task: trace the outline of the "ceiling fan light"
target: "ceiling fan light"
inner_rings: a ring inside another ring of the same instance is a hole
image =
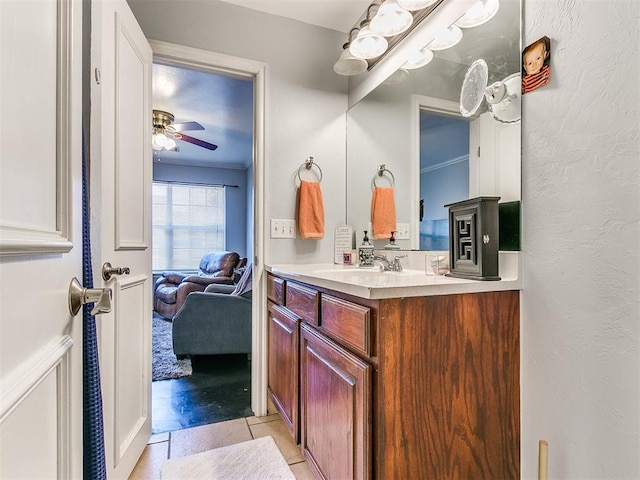
[[[419,51],[411,55],[407,61],[402,67],[406,69],[417,69],[422,67],[426,65],[431,62],[434,56],[433,52],[429,48],[424,48]]]
[[[367,23],[363,28],[361,28],[356,37],[351,43],[349,50],[354,57],[364,59],[369,59],[377,57],[383,54],[386,50],[388,46],[388,42],[384,37],[374,33]]]
[[[348,47],[342,51],[342,52],[338,60],[334,65],[334,70],[337,74],[345,76],[351,76],[360,74],[367,70],[368,66],[367,61],[361,58],[357,58],[352,55]]]
[[[444,50],[452,47],[458,43],[462,38],[463,34],[461,29],[454,25],[452,25],[441,30],[437,33],[432,41],[428,45],[429,49],[434,50]]]
[[[417,11],[432,5],[436,3],[439,0],[397,0],[399,5],[403,8],[410,11]]]
[[[455,23],[458,27],[465,28],[472,28],[484,24],[493,18],[499,9],[499,0],[479,0],[473,4],[461,18]]]
[[[166,138],[166,142],[164,148],[165,150],[169,150],[174,151],[177,149],[177,145],[175,141],[171,138]]]
[[[401,7],[396,0],[385,0],[379,8],[375,17],[371,20],[370,27],[374,33],[387,37],[394,36],[407,30],[411,25],[413,21],[413,16],[409,11]]]
[[[169,140],[164,133],[161,132],[157,132],[153,134],[152,139],[152,146],[154,150],[163,150],[166,146],[166,145]]]

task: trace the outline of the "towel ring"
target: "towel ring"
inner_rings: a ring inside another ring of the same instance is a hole
[[[300,174],[302,169],[304,168],[307,170],[311,170],[311,168],[315,166],[318,169],[319,173],[319,180],[317,181],[321,182],[322,180],[323,174],[321,168],[315,163],[314,162],[314,157],[310,156],[305,161],[299,168],[297,172],[298,179],[302,182],[302,179]]]
[[[378,169],[372,180],[371,185],[372,191],[377,187],[376,180],[384,177],[389,181],[391,187],[395,187],[395,178],[393,174],[390,170],[386,169],[384,164],[381,164]],[[385,173],[386,171],[391,178],[385,177]]]

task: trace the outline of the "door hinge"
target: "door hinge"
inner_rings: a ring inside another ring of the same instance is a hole
[[[100,69],[96,67],[94,71],[95,80],[98,85],[101,83],[101,73]]]
[[[480,155],[480,146],[478,146],[477,149],[477,156],[479,159]]]

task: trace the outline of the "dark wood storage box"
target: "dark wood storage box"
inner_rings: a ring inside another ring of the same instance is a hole
[[[478,280],[500,280],[498,273],[499,219],[498,201],[500,197],[479,197],[446,205],[449,209],[449,242],[450,272],[446,276]]]

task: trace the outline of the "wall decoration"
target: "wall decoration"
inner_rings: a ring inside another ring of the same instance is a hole
[[[522,69],[522,94],[530,92],[547,84],[550,77],[550,39],[544,36],[528,46],[523,50],[522,57],[523,68]]]

